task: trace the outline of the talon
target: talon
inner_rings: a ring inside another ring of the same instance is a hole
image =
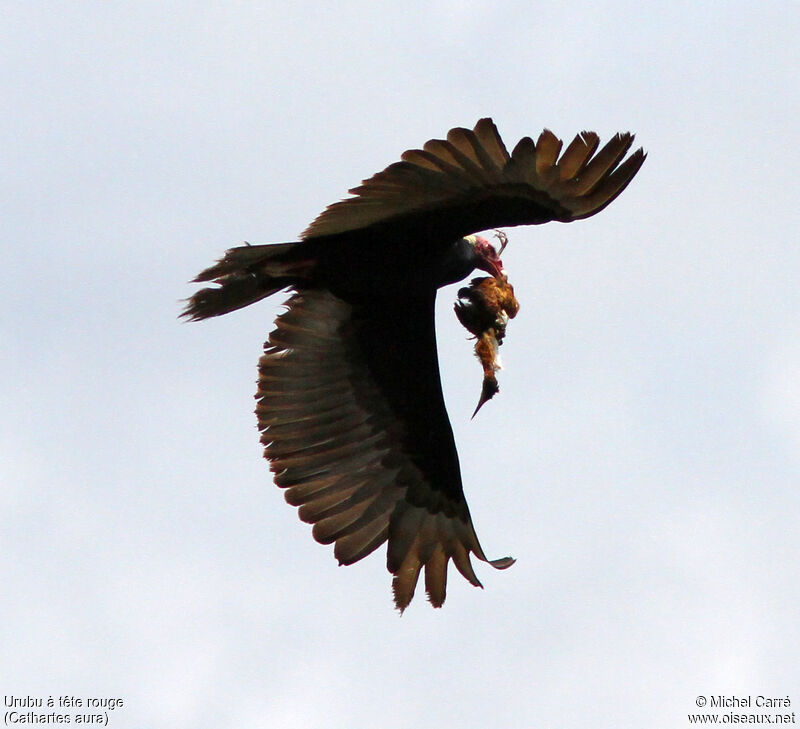
[[[508,236],[503,230],[495,229],[495,236],[500,243],[500,248],[498,252],[498,256],[502,254],[508,243]]]

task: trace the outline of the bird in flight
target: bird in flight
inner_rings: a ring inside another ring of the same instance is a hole
[[[617,134],[598,151],[599,138],[594,132],[580,132],[567,147],[547,129],[535,141],[525,136],[509,154],[492,120],[484,117],[472,129],[454,128],[444,140],[431,140],[350,191],[352,196],[327,207],[294,242],[234,247],[194,280],[213,284],[190,297],[182,315],[193,321],[228,313],[283,290],[292,292],[260,357],[256,413],[264,451],[277,484],[321,544],[332,544],[340,565],[356,563],[386,542],[395,605],[401,612],[410,604],[422,569],[427,596],[435,608],[444,604],[449,560],[472,585],[480,586],[469,555],[503,570],[515,561],[511,558],[488,560],[478,540],[464,495],[457,451],[441,390],[433,307],[438,288],[462,280],[478,269],[501,281],[507,279],[495,246],[476,233],[497,227],[573,221],[594,215],[615,199],[635,176],[646,156],[640,148],[625,158],[634,138],[630,133]]]

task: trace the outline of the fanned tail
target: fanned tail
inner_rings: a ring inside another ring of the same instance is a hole
[[[302,243],[286,243],[251,246],[247,245],[229,249],[219,261],[198,275],[193,282],[213,282],[217,286],[201,289],[189,298],[181,316],[193,321],[221,315],[245,307],[279,291],[308,281],[314,267],[314,261]]]

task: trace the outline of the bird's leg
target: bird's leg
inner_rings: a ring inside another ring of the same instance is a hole
[[[508,238],[507,234],[503,231],[496,229],[494,232],[496,237],[500,243],[500,248],[498,252],[498,256],[502,254],[508,243]]]

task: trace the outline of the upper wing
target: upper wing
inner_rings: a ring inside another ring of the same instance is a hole
[[[420,150],[407,150],[399,161],[349,191],[356,196],[330,205],[302,234],[306,238],[337,234],[405,218],[407,224],[423,226],[427,229],[441,225],[449,235],[462,235],[496,227],[542,223],[554,220],[566,222],[590,216],[600,211],[622,192],[640,168],[646,156],[641,147],[620,164],[635,138],[629,133],[616,134],[597,154],[599,139],[594,132],[579,133],[559,157],[563,143],[548,130],[544,130],[535,144],[530,137],[523,138],[509,155],[492,120],[484,117],[472,131],[462,128],[451,129],[446,140],[431,140]]]
[[[479,544],[463,494],[457,454],[441,391],[436,348],[433,299],[405,302],[401,313],[379,304],[368,307],[352,306],[325,290],[309,290],[293,295],[276,323],[259,364],[258,417],[263,444],[278,486],[286,489],[286,500],[299,508],[300,518],[314,524],[313,535],[320,543],[335,543],[335,555],[341,564],[351,564],[369,554],[388,539],[387,567],[394,574],[393,587],[396,605],[402,611],[411,601],[421,568],[425,567],[425,586],[431,603],[438,608],[445,600],[447,563],[451,558],[460,572],[474,585],[481,586],[471,566],[469,552],[488,562]],[[499,568],[508,567],[514,560],[508,558],[490,563]]]

